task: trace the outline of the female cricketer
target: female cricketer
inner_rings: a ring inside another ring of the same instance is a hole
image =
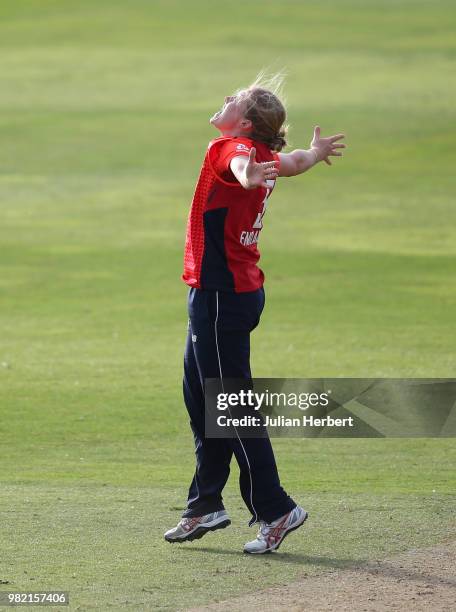
[[[278,177],[290,177],[302,174],[321,161],[331,166],[330,156],[341,156],[343,134],[322,138],[319,125],[315,127],[310,149],[280,153],[286,142],[286,111],[276,88],[261,83],[261,77],[248,87],[225,99],[223,107],[211,117],[210,122],[222,134],[209,143],[191,205],[186,233],[183,280],[188,286],[188,330],[184,360],[183,392],[196,447],[196,468],[189,490],[186,508],[177,526],[164,533],[168,542],[182,542],[199,538],[210,531],[225,528],[231,523],[223,504],[222,491],[228,478],[233,453],[239,465],[241,495],[252,516],[250,526],[258,522],[260,526],[257,538],[244,546],[245,553],[260,554],[278,549],[285,536],[302,525],[308,513],[294,501],[281,486],[269,436],[257,438],[205,438],[205,378],[251,379],[250,360],[250,334],[258,325],[265,302],[263,271],[257,265],[260,256],[257,245],[262,228],[267,203]]]

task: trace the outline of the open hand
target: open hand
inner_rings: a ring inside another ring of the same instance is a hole
[[[346,144],[336,142],[346,136],[343,134],[339,134],[323,138],[320,135],[320,127],[315,125],[313,138],[311,144],[311,149],[316,153],[317,161],[324,160],[328,165],[332,165],[329,156],[342,156],[342,152],[337,152],[336,149],[345,148]]]
[[[276,161],[265,162],[257,163],[255,160],[256,150],[253,146],[249,153],[249,158],[245,168],[245,174],[249,190],[250,189],[261,187],[268,188],[269,186],[266,181],[270,179],[274,180],[278,175],[278,169],[276,166]]]

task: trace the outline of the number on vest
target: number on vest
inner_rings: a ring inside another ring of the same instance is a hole
[[[253,226],[254,229],[262,229],[263,225],[262,223],[262,219],[266,211],[267,201],[268,198],[274,186],[275,181],[270,179],[269,179],[266,181],[269,186],[270,187],[266,189],[266,194],[264,199],[262,203],[263,205],[261,212],[258,213],[257,218]]]

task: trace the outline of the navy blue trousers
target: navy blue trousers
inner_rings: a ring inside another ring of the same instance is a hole
[[[183,393],[195,441],[196,469],[190,487],[184,517],[193,517],[224,509],[222,492],[229,475],[233,452],[240,467],[240,489],[243,500],[252,515],[251,524],[260,520],[271,522],[293,509],[297,505],[281,487],[274,455],[269,437],[255,438],[205,438],[205,409],[204,386],[205,378],[228,378],[251,379],[250,358],[250,333],[258,325],[265,301],[264,288],[250,292],[236,293],[190,288],[188,296],[188,332],[184,360]]]

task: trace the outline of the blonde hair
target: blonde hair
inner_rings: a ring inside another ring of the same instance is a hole
[[[265,71],[261,71],[253,82],[245,89],[238,90],[237,97],[246,103],[244,114],[245,118],[251,120],[253,128],[250,137],[254,140],[265,143],[272,151],[280,151],[287,145],[286,138],[288,127],[285,123],[286,119],[286,110],[284,105],[283,86],[285,75],[282,71],[268,76]]]

